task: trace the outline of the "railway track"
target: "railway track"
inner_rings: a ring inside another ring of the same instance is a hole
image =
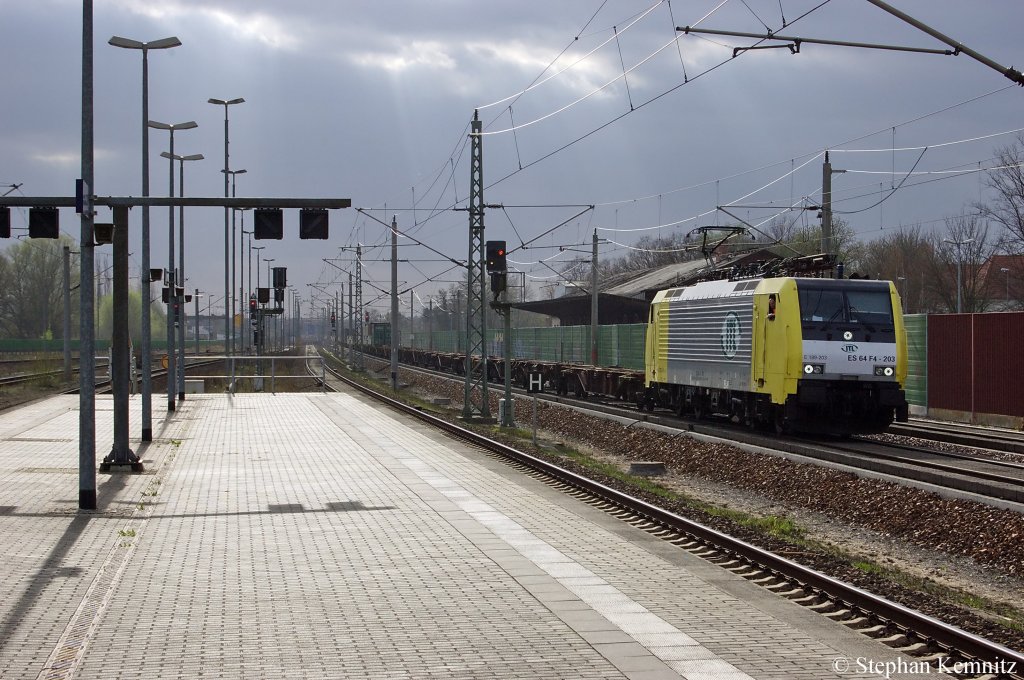
[[[909,423],[895,423],[888,428],[889,433],[904,436],[970,447],[1024,455],[1024,433],[1002,429],[984,428],[970,425],[947,423],[912,419]]]
[[[327,389],[334,389],[330,383],[337,381],[505,460],[529,474],[654,535],[864,634],[880,640],[895,649],[929,663],[937,670],[960,669],[960,676],[1024,678],[1024,655],[1008,648],[819,572],[789,559],[685,518],[606,485],[525,453],[399,401],[346,377],[332,368],[328,368]]]
[[[618,401],[578,399],[568,396],[544,394],[534,396],[557,403],[621,418],[759,448],[769,452],[779,452],[813,461],[822,461],[890,476],[898,480],[927,484],[931,487],[973,494],[979,498],[1024,503],[1024,467],[1017,463],[994,460],[990,458],[902,443],[859,439],[854,442],[836,439],[785,437],[754,431],[722,421],[687,419],[665,412],[641,412]],[[402,365],[402,370],[448,380],[463,380],[450,374],[416,366]],[[1003,435],[983,440],[993,448],[1004,440],[1013,444],[1014,437]],[[976,432],[975,441],[981,441],[983,432]],[[514,394],[525,395],[523,390],[513,388]],[[933,425],[930,429],[938,434],[942,430]],[[491,389],[503,389],[493,385]]]
[[[51,377],[61,377],[64,373],[63,368],[50,370],[0,375],[0,386],[12,387],[27,384]],[[3,360],[3,369],[8,369],[12,366],[27,364],[38,363],[38,360]],[[96,366],[99,370],[108,366],[108,360],[97,360]],[[75,359],[70,371],[76,375],[79,371],[78,360]]]

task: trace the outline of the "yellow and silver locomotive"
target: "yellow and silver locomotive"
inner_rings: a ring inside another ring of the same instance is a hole
[[[906,421],[908,408],[903,388],[907,370],[906,337],[897,290],[890,281],[785,277],[764,279],[711,281],[658,292],[651,305],[646,344],[646,388],[639,394],[640,407],[662,406],[701,417],[716,412],[741,422],[764,424],[778,429],[841,434],[882,432],[893,420]]]

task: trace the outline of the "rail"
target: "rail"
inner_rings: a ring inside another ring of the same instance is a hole
[[[228,380],[228,389],[232,394],[236,393],[239,380],[250,379],[254,381],[254,389],[263,390],[263,382],[269,378],[271,393],[275,393],[276,380],[280,378],[307,378],[311,375],[319,381],[321,391],[323,391],[326,378],[326,369],[322,358],[314,355],[203,355],[204,361],[212,362],[227,361],[227,372],[223,374],[205,374],[197,377]],[[278,373],[278,364],[296,361],[303,362],[307,365],[311,361],[320,365],[319,377],[309,371],[301,373]],[[248,364],[254,364],[255,371],[251,373],[240,373],[238,369]],[[264,364],[269,361],[269,371],[264,370]]]
[[[711,544],[721,553],[744,560],[771,574],[780,576],[809,592],[825,594],[834,602],[842,605],[855,613],[865,613],[915,639],[925,642],[961,659],[994,662],[1012,662],[1010,677],[1020,678],[1019,669],[1024,669],[1024,654],[1001,645],[817,571],[651,504],[503,444],[378,392],[329,368],[334,378],[402,412],[482,448],[502,455],[641,516],[658,525]]]

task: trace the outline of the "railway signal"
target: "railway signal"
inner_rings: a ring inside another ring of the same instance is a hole
[[[506,257],[506,241],[486,241],[485,246],[486,265],[489,272],[503,272],[507,270]]]

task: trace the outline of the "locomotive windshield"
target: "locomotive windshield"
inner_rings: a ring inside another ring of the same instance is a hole
[[[893,330],[893,316],[888,282],[814,279],[797,282],[801,319],[804,325],[823,326],[834,324],[852,324],[861,325],[873,331]]]

